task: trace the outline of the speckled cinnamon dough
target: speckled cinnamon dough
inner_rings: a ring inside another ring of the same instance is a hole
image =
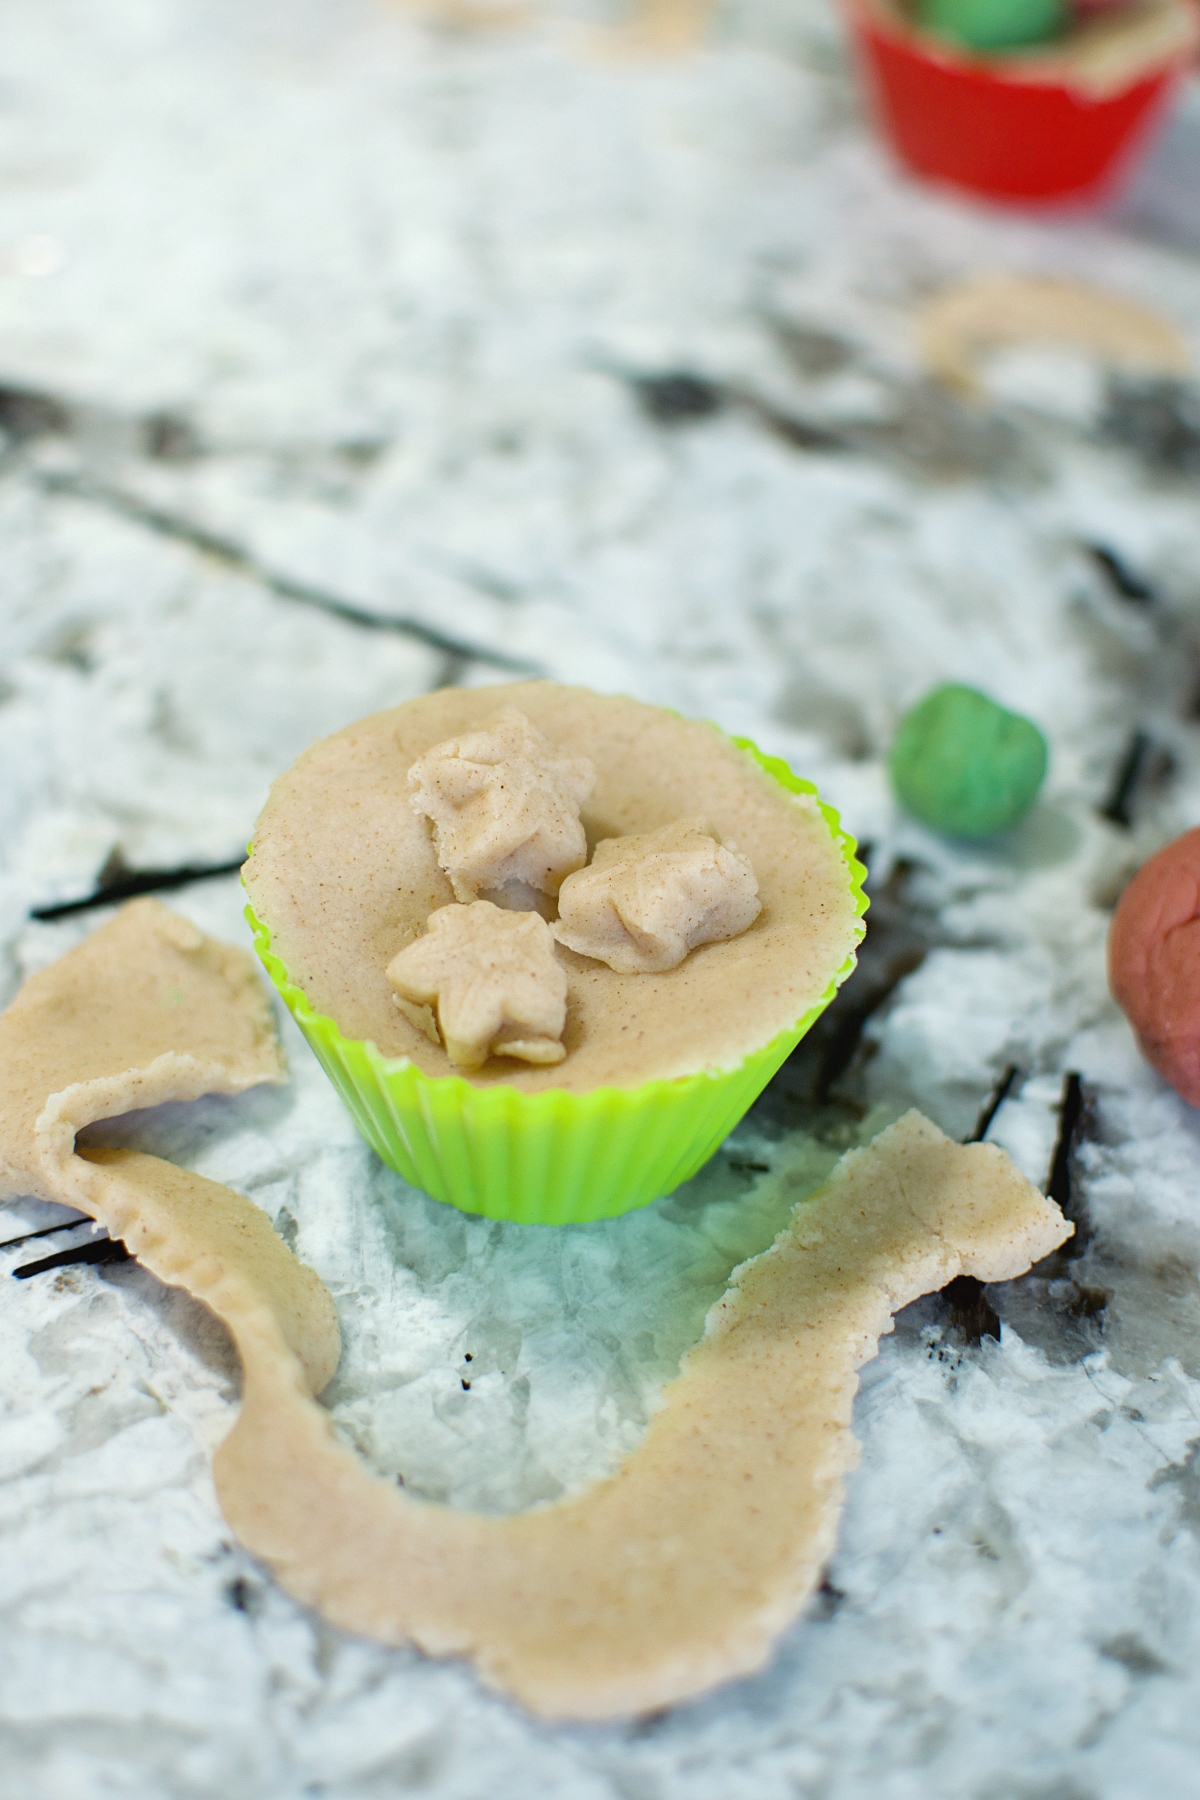
[[[751,859],[763,905],[752,927],[732,941],[702,946],[666,973],[623,975],[562,948],[559,954],[568,971],[567,1060],[554,1068],[531,1068],[497,1058],[469,1077],[478,1086],[501,1081],[526,1092],[552,1087],[580,1091],[729,1067],[796,1021],[818,999],[861,935],[847,863],[811,798],[790,795],[715,728],[627,698],[539,682],[473,690],[444,689],[365,719],[314,745],[275,784],[257,826],[245,880],[255,912],[271,929],[273,947],[317,1011],[333,1018],[346,1038],[372,1039],[386,1055],[406,1056],[432,1076],[456,1073],[446,1055],[396,1010],[385,971],[394,957],[454,895],[435,858],[430,829],[408,806],[407,770],[430,747],[515,705],[552,741],[595,763],[597,784],[581,811],[589,841],[649,831],[697,815]]]
[[[663,1706],[760,1667],[813,1588],[834,1540],[844,1477],[858,1456],[849,1427],[857,1373],[900,1306],[965,1272],[986,1280],[1010,1279],[1064,1240],[1073,1229],[993,1145],[957,1146],[915,1111],[840,1162],[821,1191],[799,1204],[771,1248],[737,1268],[644,1437],[613,1476],[556,1505],[503,1519],[419,1502],[363,1470],[315,1399],[337,1368],[340,1338],[332,1297],[314,1272],[298,1262],[255,1204],[200,1175],[128,1149],[77,1149],[75,1133],[89,1122],[133,1107],[282,1079],[268,1006],[245,953],[209,940],[154,900],[128,905],[84,944],[30,980],[0,1020],[0,1196],[26,1191],[88,1211],[155,1273],[205,1303],[230,1331],[243,1366],[242,1410],[213,1461],[221,1508],[239,1540],[273,1568],[283,1586],[342,1628],[474,1660],[484,1678],[547,1716],[599,1720]]]

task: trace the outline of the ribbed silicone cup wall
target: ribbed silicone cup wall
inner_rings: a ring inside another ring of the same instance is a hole
[[[387,1058],[372,1041],[346,1039],[332,1020],[316,1012],[271,947],[269,927],[246,909],[263,964],[364,1137],[383,1161],[416,1187],[465,1211],[530,1224],[583,1223],[616,1216],[667,1194],[702,1167],[831,1000],[856,963],[853,950],[817,1001],[798,1021],[730,1069],[583,1093],[552,1089],[529,1094],[498,1084],[483,1089],[459,1077],[430,1077],[406,1058]],[[868,907],[854,840],[841,829],[838,814],[780,760],[763,756],[748,739],[733,740],[786,789],[815,798],[826,826],[845,856],[848,885],[859,920]]]

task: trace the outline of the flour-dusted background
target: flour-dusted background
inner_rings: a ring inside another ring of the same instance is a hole
[[[632,60],[606,7],[414,13],[382,0],[7,0],[0,37],[0,632],[0,909],[6,994],[95,922],[29,923],[30,906],[86,892],[114,847],[135,866],[235,857],[275,774],[315,735],[435,684],[541,671],[711,716],[795,761],[873,845],[877,980],[917,957],[826,1102],[812,1104],[802,1059],[691,1187],[615,1224],[541,1233],[463,1217],[413,1192],[372,1160],[290,1026],[293,1085],[107,1127],[250,1193],[336,1293],[347,1349],[329,1400],[342,1431],[381,1473],[449,1503],[505,1509],[553,1497],[610,1468],[631,1445],[733,1264],[760,1248],[842,1148],[913,1102],[960,1136],[1006,1063],[1026,1077],[992,1133],[1044,1181],[1063,1071],[1081,1070],[1095,1103],[1078,1167],[1087,1225],[1075,1264],[993,1292],[1004,1340],[965,1348],[937,1298],[910,1309],[865,1375],[855,1423],[863,1448],[826,1587],[761,1676],[637,1725],[582,1729],[538,1725],[457,1667],[343,1638],[288,1601],[229,1543],[205,1461],[230,1420],[238,1378],[222,1334],[203,1312],[130,1265],[0,1283],[0,1798],[10,1800],[432,1796],[444,1800],[1118,1800],[1192,1794],[1200,1742],[1200,1126],[1139,1062],[1102,977],[1107,909],[1141,858],[1200,814],[1200,403],[1194,391],[1113,385],[1083,358],[1014,351],[993,363],[989,405],[960,406],[921,379],[910,320],[921,299],[962,275],[1001,270],[1075,274],[1157,306],[1200,348],[1200,109],[1194,95],[1132,192],[1104,217],[1017,219],[912,188],[887,166],[860,123],[834,20],[818,0],[730,0],[695,56]],[[898,712],[940,678],[974,679],[1039,720],[1054,746],[1046,798],[1010,841],[974,852],[950,848],[894,814],[881,763]],[[1134,727],[1174,759],[1138,789],[1129,830],[1098,816]],[[209,930],[246,942],[236,879],[188,888],[172,901]],[[1151,597],[1125,594],[1087,546],[1113,549]],[[6,1209],[4,1237],[56,1216],[33,1204]]]

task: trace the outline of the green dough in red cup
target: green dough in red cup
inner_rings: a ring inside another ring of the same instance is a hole
[[[1108,939],[1109,980],[1113,994],[1137,1034],[1142,1052],[1154,1068],[1189,1104],[1200,1107],[1200,827],[1187,832],[1151,857],[1124,890],[1114,915]]]
[[[489,689],[440,690],[364,720],[311,747],[271,788],[244,873],[257,944],[268,971],[368,1142],[407,1181],[465,1210],[532,1223],[578,1222],[616,1215],[673,1190],[711,1156],[852,970],[866,907],[853,843],[807,781],[715,727],[631,699],[541,681]],[[526,988],[550,955],[567,982],[559,1056],[555,998],[531,1004]],[[546,930],[505,931],[493,907],[540,915]],[[477,939],[488,985],[474,991],[458,960]],[[435,989],[444,950],[454,987],[453,1023]]]

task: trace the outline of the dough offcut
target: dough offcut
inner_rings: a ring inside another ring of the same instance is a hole
[[[849,1426],[858,1373],[899,1308],[962,1272],[997,1281],[1020,1274],[1073,1229],[992,1145],[956,1146],[915,1111],[839,1164],[820,1193],[799,1205],[772,1247],[737,1270],[640,1443],[614,1475],[563,1503],[501,1519],[421,1503],[369,1475],[337,1437],[315,1397],[335,1370],[339,1339],[331,1298],[319,1279],[295,1260],[256,1206],[214,1183],[130,1150],[73,1152],[74,1131],[89,1120],[163,1100],[238,1089],[282,1075],[265,1000],[244,954],[213,943],[153,901],[139,901],[26,986],[0,1022],[0,1056],[10,1083],[0,1106],[0,1194],[33,1193],[92,1212],[157,1275],[199,1297],[228,1326],[243,1364],[243,1408],[213,1462],[219,1502],[239,1540],[271,1566],[284,1588],[348,1630],[474,1660],[484,1678],[546,1716],[599,1719],[654,1709],[760,1667],[813,1588],[834,1541],[845,1476],[858,1457]]]

